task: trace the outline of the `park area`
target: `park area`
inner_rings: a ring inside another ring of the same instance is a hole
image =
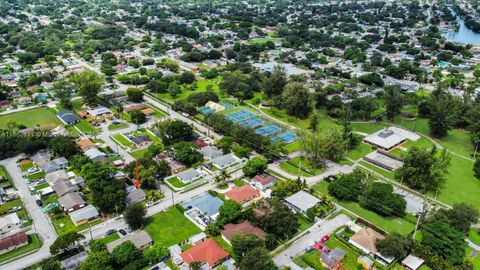
[[[17,125],[24,125],[29,128],[40,126],[44,126],[55,127],[62,124],[56,115],[55,111],[47,107],[44,107],[3,115],[0,116],[0,129],[9,129],[9,125],[14,123]]]
[[[201,230],[197,227],[185,217],[181,211],[175,207],[171,207],[166,210],[148,218],[146,224],[145,229],[155,242],[159,242],[168,247],[169,246],[180,243],[186,240],[190,237],[201,232]]]

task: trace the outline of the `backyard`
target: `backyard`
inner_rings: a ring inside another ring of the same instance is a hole
[[[170,246],[182,242],[186,240],[193,235],[201,232],[201,230],[192,223],[184,216],[182,212],[175,207],[171,207],[166,210],[148,218],[147,223],[145,229],[149,234],[155,242],[161,242],[165,246]]]

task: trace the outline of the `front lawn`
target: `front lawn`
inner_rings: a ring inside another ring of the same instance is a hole
[[[19,257],[23,255],[27,255],[27,253],[31,253],[40,248],[43,244],[42,240],[36,235],[38,234],[33,234],[28,236],[28,244],[8,252],[0,255],[0,263],[14,258]]]
[[[118,233],[114,233],[114,234],[109,235],[97,240],[98,241],[103,243],[106,244],[110,243],[120,238],[119,234]]]
[[[296,157],[288,161],[280,163],[280,168],[285,171],[293,175],[297,175],[299,174],[302,176],[306,176],[306,177],[318,175],[325,171],[324,167],[319,169],[312,166],[307,158],[303,157]]]
[[[108,126],[108,130],[116,130],[123,129],[128,127],[128,124],[121,122],[123,123],[111,124]]]
[[[155,242],[161,242],[165,246],[170,246],[182,242],[186,240],[190,237],[201,232],[201,230],[187,219],[176,207],[171,207],[164,211],[159,213],[153,216],[148,218],[146,224],[145,229],[149,234]]]
[[[30,181],[35,181],[45,177],[46,174],[42,171],[37,171],[37,172],[27,175],[27,179],[32,180]]]
[[[29,110],[3,115],[0,116],[0,129],[8,129],[8,123],[14,122],[18,125],[22,124],[30,128],[38,126],[48,126],[55,127],[63,124],[58,118],[54,110],[50,108],[46,107],[42,107]]]
[[[30,162],[26,162],[20,165],[20,168],[22,172],[28,171],[28,169],[30,169],[34,167],[34,165],[32,161],[28,161]]]
[[[15,200],[9,201],[4,203],[0,205],[0,215],[2,215],[7,214],[10,209],[17,206],[22,206],[23,208],[23,204],[20,198]]]
[[[56,231],[59,236],[63,235],[69,232],[77,231],[78,232],[84,230],[88,228],[90,223],[92,227],[93,226],[102,222],[101,218],[96,219],[88,223],[77,226],[74,225],[69,216],[65,214],[61,214],[52,218],[52,222]]]
[[[93,134],[94,132],[94,127],[86,120],[81,119],[79,123],[75,125],[79,130],[85,134]]]
[[[174,177],[166,181],[169,183],[169,184],[176,188],[182,188],[188,185],[184,183],[177,177]]]
[[[121,134],[114,134],[116,135],[112,135],[112,138],[116,140],[119,143],[125,147],[130,147],[132,144],[130,140],[123,135]]]
[[[362,142],[354,149],[350,150],[346,153],[346,157],[347,157],[353,160],[358,160],[362,158],[366,155],[374,151],[374,149],[369,145]]]

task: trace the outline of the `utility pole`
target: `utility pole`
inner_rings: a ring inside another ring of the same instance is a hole
[[[412,235],[412,239],[415,239],[416,234],[418,230],[418,228],[420,224],[420,220],[424,218],[427,215],[429,206],[428,205],[426,200],[424,198],[423,200],[423,204],[422,209],[418,214],[417,220],[413,236]]]

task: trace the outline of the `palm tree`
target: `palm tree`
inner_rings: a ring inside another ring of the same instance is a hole
[[[230,176],[227,171],[223,170],[221,170],[219,174],[215,177],[215,181],[217,184],[217,186],[222,186],[226,184],[226,182],[230,177]]]

